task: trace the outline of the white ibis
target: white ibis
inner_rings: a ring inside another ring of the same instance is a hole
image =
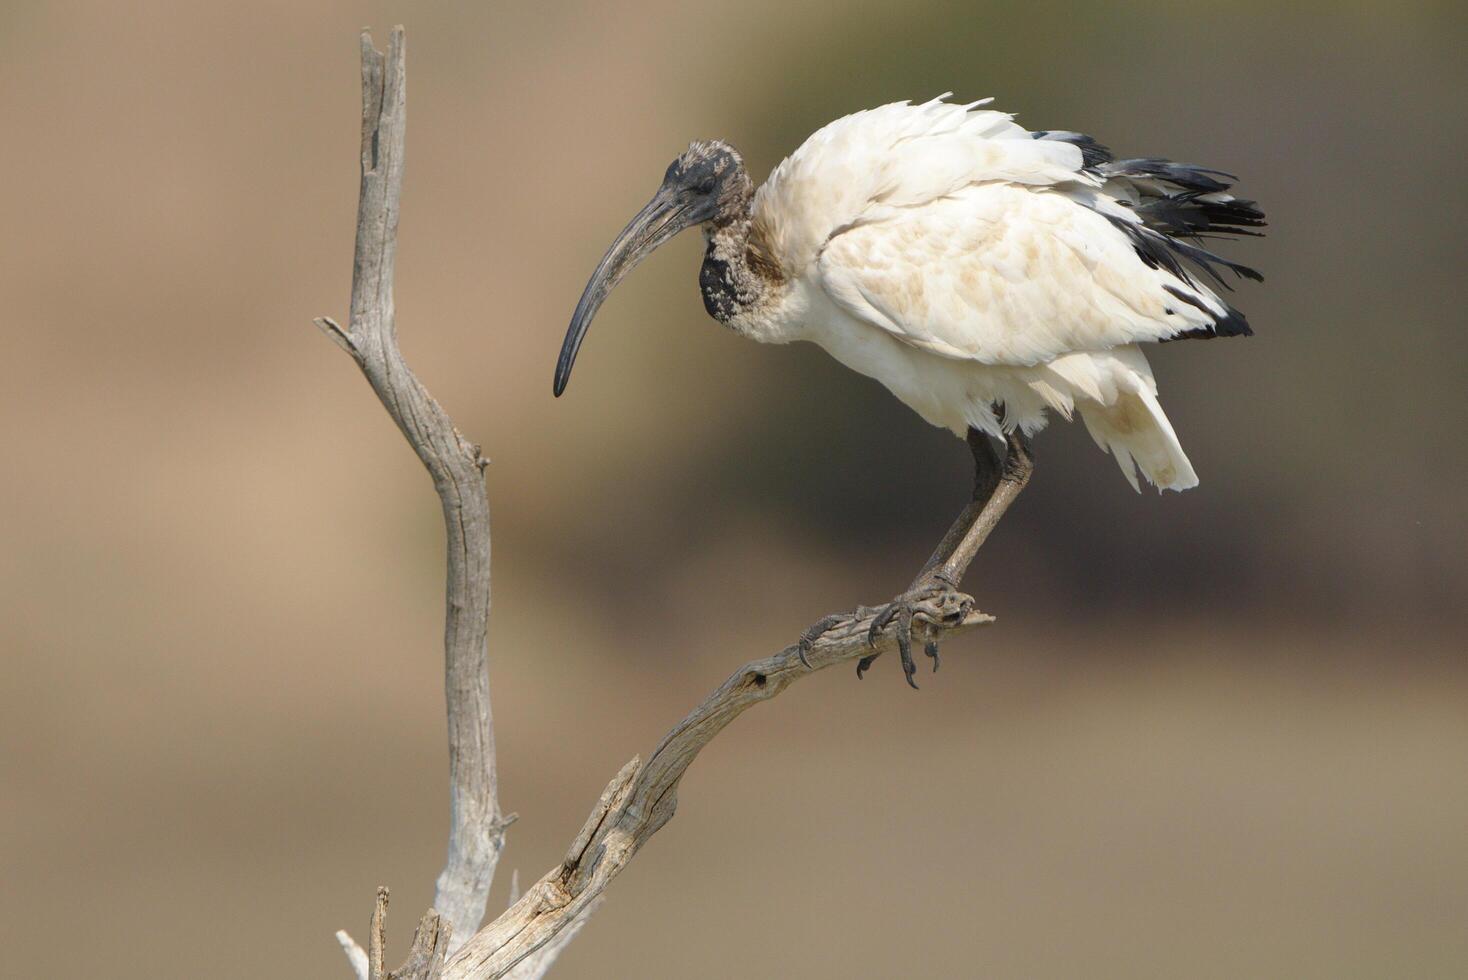
[[[871,625],[872,640],[895,620],[905,677],[915,688],[910,643],[915,605],[955,592],[964,570],[1033,470],[1028,438],[1046,425],[1047,408],[1068,419],[1077,411],[1098,445],[1112,454],[1135,489],[1138,473],[1160,489],[1190,489],[1199,480],[1158,400],[1156,383],[1139,343],[1251,334],[1245,318],[1219,297],[1220,268],[1257,281],[1261,275],[1203,248],[1204,238],[1256,234],[1265,217],[1253,202],[1230,196],[1230,174],[1156,158],[1117,160],[1094,139],[1074,132],[1030,132],[999,111],[943,101],[946,96],[921,105],[900,102],[846,116],[813,133],[756,191],[737,150],[722,141],[696,141],[668,167],[662,185],[606,252],[577,305],[557,364],[553,392],[562,394],[590,322],[608,293],[641,259],[684,228],[702,224],[707,244],[699,282],[708,314],[741,335],[766,343],[814,342],[851,369],[878,380],[924,419],[967,439],[977,467],[974,496],[909,589],[882,610]],[[831,616],[802,637],[802,651],[843,616]],[[934,632],[925,649],[938,668]],[[1005,444],[1002,464],[988,438]]]

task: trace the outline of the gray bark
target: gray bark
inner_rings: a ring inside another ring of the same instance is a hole
[[[361,34],[362,82],[361,178],[350,313],[346,330],[329,318],[318,318],[317,325],[352,357],[430,475],[441,502],[447,540],[447,578],[444,650],[450,773],[451,819],[446,863],[437,880],[434,907],[452,936],[470,937],[481,923],[509,818],[501,812],[498,801],[486,638],[490,603],[490,517],[479,447],[467,440],[408,367],[397,345],[393,282],[405,142],[405,44],[401,27],[393,29],[386,55],[374,49],[369,33]]]

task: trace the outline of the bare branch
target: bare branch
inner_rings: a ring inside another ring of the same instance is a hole
[[[369,980],[385,980],[385,969],[384,965],[386,917],[389,898],[388,888],[378,886],[376,900],[370,926],[368,957],[368,972]]]
[[[440,980],[451,939],[451,927],[443,921],[435,910],[431,909],[425,913],[416,929],[408,956],[403,965],[389,975],[388,980]]]
[[[521,892],[519,878],[518,867],[512,871],[512,875],[509,890],[508,906],[513,906],[519,899]]]
[[[355,358],[359,358],[359,353],[350,337],[336,321],[330,317],[317,317],[312,321],[324,334],[341,348]]]
[[[771,698],[811,671],[897,648],[893,631],[881,633],[874,647],[867,645],[867,635],[876,611],[861,610],[861,614],[838,625],[817,640],[808,655],[809,670],[801,663],[799,647],[793,645],[774,656],[745,664],[666,735],[645,763],[634,757],[608,785],[562,863],[530,888],[512,907],[463,945],[444,967],[443,980],[491,980],[517,975],[517,966],[533,959],[549,948],[561,949],[565,932],[579,927],[605,888],[647,840],[671,818],[675,810],[678,782],[701,750],[742,711]],[[951,594],[917,606],[914,628],[937,633],[961,632],[992,621],[992,617],[971,611],[968,598]]]
[[[367,952],[344,930],[338,930],[335,936],[344,953],[357,980],[369,980],[370,966]]]
[[[370,926],[369,950],[365,952],[343,931],[338,931],[337,938],[360,980],[440,980],[448,952],[451,928],[433,908],[425,912],[416,929],[408,956],[402,966],[395,970],[387,971],[384,964],[386,944],[386,922],[390,890],[379,885]]]
[[[318,318],[318,327],[353,357],[384,406],[430,474],[441,501],[447,537],[445,672],[451,787],[451,823],[446,864],[438,878],[434,903],[451,936],[470,937],[480,924],[508,823],[498,804],[486,642],[490,591],[490,535],[489,512],[479,448],[465,439],[405,363],[396,341],[393,279],[405,143],[405,41],[401,26],[392,31],[386,55],[374,49],[369,32],[361,34],[362,94],[361,179],[349,325],[346,330],[329,318]]]
[[[597,895],[583,911],[568,922],[558,933],[539,949],[527,956],[503,975],[504,980],[540,980],[550,969],[561,953],[579,933],[582,928],[605,900],[605,895]]]

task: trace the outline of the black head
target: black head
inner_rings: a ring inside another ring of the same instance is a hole
[[[731,146],[720,140],[694,142],[668,166],[660,193],[671,193],[688,202],[690,224],[697,224],[736,217],[751,190],[741,155]]]
[[[569,326],[557,364],[553,391],[558,396],[564,391],[578,351],[596,311],[615,285],[648,254],[686,228],[710,222],[721,224],[744,214],[753,191],[740,154],[725,142],[715,141],[696,141],[667,168],[662,185],[649,203],[635,216],[609,248],[585,288]]]

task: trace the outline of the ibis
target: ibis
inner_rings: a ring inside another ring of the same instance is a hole
[[[953,103],[946,96],[921,104],[899,102],[845,116],[816,131],[756,189],[737,150],[721,140],[695,141],[668,166],[660,187],[604,253],[574,311],[555,370],[554,394],[562,395],[591,321],[614,286],[649,253],[684,229],[701,225],[707,245],[698,281],[708,315],[744,337],[770,344],[811,341],[846,366],[881,383],[922,418],[966,440],[977,465],[973,497],[910,587],[875,615],[869,637],[895,627],[904,675],[915,688],[911,647],[915,609],[923,602],[953,596],[973,556],[1033,472],[1030,439],[1046,425],[1047,412],[1080,419],[1135,489],[1140,476],[1160,490],[1193,488],[1199,479],[1158,399],[1158,388],[1141,343],[1250,335],[1247,319],[1224,300],[1225,274],[1260,281],[1259,272],[1212,252],[1207,240],[1259,234],[1265,218],[1254,202],[1231,195],[1232,174],[1155,157],[1120,159],[1090,136],[1068,131],[1028,131],[988,102]],[[845,615],[826,617],[801,638],[801,653]],[[928,656],[938,666],[937,631],[918,617]],[[858,663],[858,677],[870,666],[874,654]]]

